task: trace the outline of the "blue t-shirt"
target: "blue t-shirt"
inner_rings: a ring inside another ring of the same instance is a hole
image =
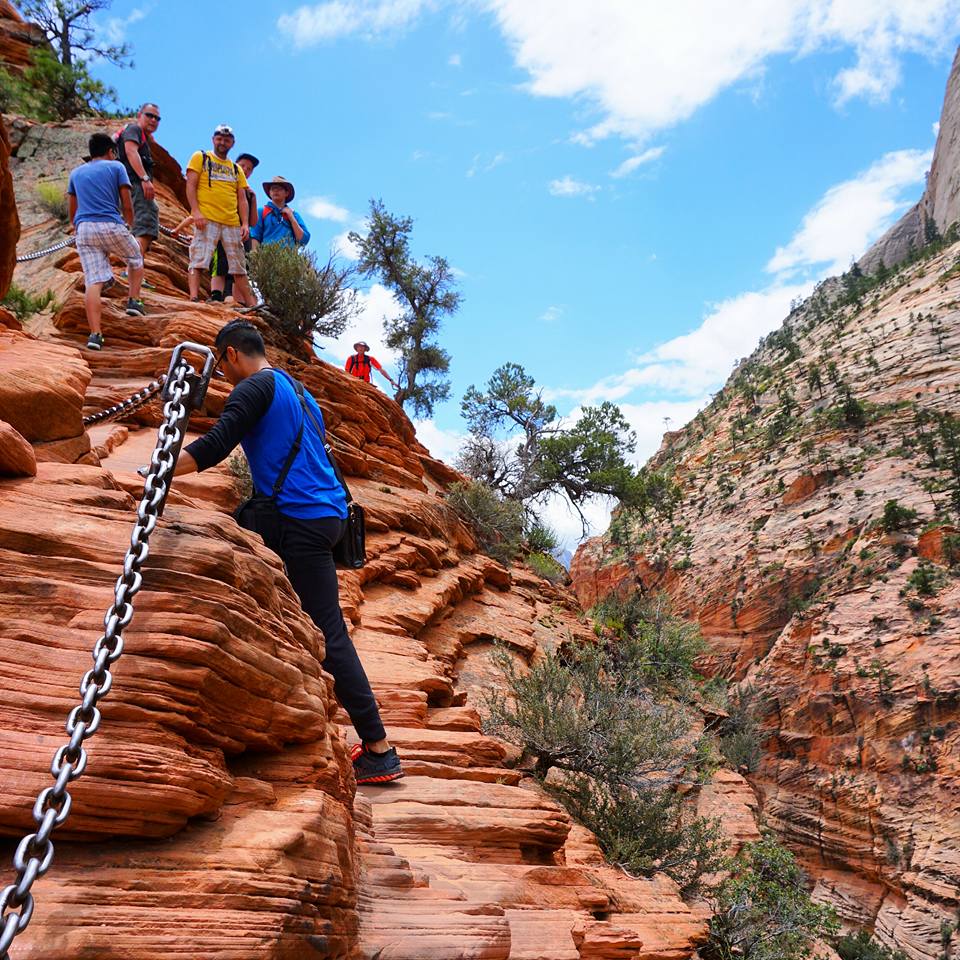
[[[305,400],[314,417],[305,417],[291,377],[282,370],[265,368],[244,379],[233,390],[217,423],[208,433],[184,448],[196,460],[199,471],[223,461],[239,442],[247,458],[256,490],[260,495],[269,496],[294,443],[301,421],[304,425],[301,447],[276,499],[280,513],[299,519],[313,519],[332,516],[344,519],[347,515],[346,496],[324,448],[325,430],[321,411],[312,396],[305,390]]]
[[[125,186],[130,187],[130,181],[123,164],[118,161],[98,159],[90,161],[72,171],[68,185],[68,194],[77,197],[77,211],[74,221],[75,225],[85,222],[113,222],[125,224],[120,209],[120,187]]]

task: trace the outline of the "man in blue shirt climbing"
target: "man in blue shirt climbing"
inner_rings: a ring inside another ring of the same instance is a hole
[[[282,177],[276,176],[270,181],[263,182],[262,187],[271,201],[264,206],[256,225],[249,232],[255,250],[260,243],[267,244],[279,243],[290,246],[306,246],[310,239],[310,234],[300,215],[289,206],[295,195],[294,185]]]
[[[362,742],[354,749],[353,762],[357,783],[384,783],[404,776],[399,760],[387,737],[372,689],[346,627],[339,603],[338,582],[332,550],[343,532],[347,513],[346,496],[323,446],[325,434],[321,409],[306,390],[303,397],[312,416],[307,416],[291,376],[269,364],[261,335],[252,323],[240,320],[225,324],[215,339],[219,368],[234,387],[216,424],[207,434],[187,446],[180,454],[174,475],[201,471],[222,462],[239,443],[244,449],[257,492],[272,490],[289,456],[303,420],[302,443],[276,496],[280,527],[278,551],[304,610],[324,634],[327,649],[323,667],[335,678],[335,694],[347,712]]]

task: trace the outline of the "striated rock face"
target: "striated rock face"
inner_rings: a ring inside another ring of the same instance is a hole
[[[178,478],[156,530],[100,732],[90,742],[90,771],[75,785],[72,815],[59,832],[53,869],[36,885],[36,918],[11,951],[12,960],[71,960],[104,955],[132,960],[241,960],[314,957],[395,960],[686,960],[706,934],[705,913],[684,903],[670,879],[633,880],[604,863],[594,840],[524,774],[507,766],[507,748],[480,731],[481,694],[496,680],[490,654],[498,641],[524,664],[568,638],[591,635],[572,596],[519,569],[509,571],[476,551],[472,535],[444,503],[443,487],[458,475],[429,456],[400,408],[377,390],[316,359],[305,361],[271,347],[270,358],[302,379],[320,404],[351,489],[367,511],[368,563],[362,570],[340,572],[341,603],[408,776],[397,784],[356,790],[347,752],[354,735],[332,694],[321,635],[302,612],[277,558],[228,516],[239,499],[236,481],[225,464],[198,477]],[[147,257],[146,319],[122,314],[122,288],[104,302],[105,351],[80,351],[86,332],[76,255],[71,250],[20,269],[16,280],[33,290],[57,290],[57,310],[31,318],[25,330],[0,333],[0,697],[1,864],[8,864],[38,791],[50,782],[48,767],[109,604],[144,484],[134,471],[150,459],[160,415],[156,401],[127,420],[83,429],[80,417],[128,396],[166,369],[172,347],[185,339],[207,344],[232,313],[225,307],[184,302],[184,248],[163,237]],[[80,124],[51,131],[20,124],[17,189],[27,200],[30,238],[57,237],[57,229],[30,204],[30,170],[60,177],[86,132]],[[740,776],[720,775],[698,797],[704,810],[722,812],[734,847],[749,838],[755,797]],[[206,430],[219,413],[230,388],[215,380],[190,432]],[[159,189],[163,223],[182,218],[175,182]]]
[[[882,264],[891,267],[903,261],[915,249],[922,247],[929,239],[930,224],[935,224],[941,235],[960,218],[960,50],[958,50],[949,76],[934,154],[923,197],[858,261],[864,273],[874,273]]]
[[[46,39],[41,29],[32,23],[25,23],[13,4],[5,0],[0,0],[0,65],[17,72],[30,65],[32,51],[38,47],[46,45]]]
[[[20,222],[14,197],[13,181],[10,171],[10,143],[8,133],[1,117],[0,119],[0,299],[6,294],[9,288],[15,266],[16,248],[20,233]]]
[[[710,407],[665,442],[653,463],[672,470],[684,493],[674,520],[647,524],[616,516],[608,533],[579,549],[572,566],[574,588],[584,605],[619,589],[666,590],[680,610],[696,618],[712,650],[704,665],[717,674],[755,684],[765,697],[765,758],[753,781],[762,793],[762,815],[793,847],[817,881],[817,895],[834,903],[845,921],[870,927],[915,960],[941,958],[941,923],[953,923],[960,901],[960,632],[956,529],[960,495],[957,422],[936,417],[956,414],[960,374],[960,244],[866,292],[860,304],[843,304],[829,282],[737,369]]]

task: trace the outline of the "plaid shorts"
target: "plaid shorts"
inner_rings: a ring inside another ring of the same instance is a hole
[[[241,228],[237,226],[228,226],[208,220],[203,229],[195,231],[190,247],[189,269],[207,269],[218,243],[221,243],[226,254],[229,275],[246,275],[245,255],[241,238]]]
[[[114,278],[109,259],[111,254],[126,261],[129,268],[143,267],[142,254],[138,243],[125,225],[110,221],[111,222],[83,222],[77,225],[77,246],[86,285],[108,282]]]

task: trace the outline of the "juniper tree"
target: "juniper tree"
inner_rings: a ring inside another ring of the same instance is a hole
[[[385,320],[385,344],[399,354],[400,387],[394,397],[399,404],[411,403],[417,416],[429,417],[432,413],[434,405],[448,398],[450,391],[449,371],[450,355],[435,342],[444,317],[455,312],[461,301],[461,295],[455,288],[455,277],[447,259],[432,255],[420,264],[411,255],[409,244],[413,221],[410,217],[395,217],[387,211],[382,201],[371,200],[367,235],[351,232],[348,237],[360,250],[358,269],[362,277],[377,277],[394,295],[404,310],[399,317]]]

